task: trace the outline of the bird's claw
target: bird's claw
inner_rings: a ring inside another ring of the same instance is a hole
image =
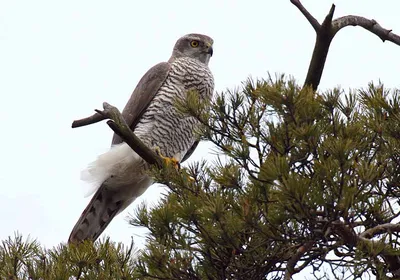
[[[163,159],[166,165],[171,166],[172,166],[177,170],[181,169],[180,168],[180,164],[178,160],[172,157],[166,157],[162,155],[159,147],[155,147],[155,151],[157,155]]]

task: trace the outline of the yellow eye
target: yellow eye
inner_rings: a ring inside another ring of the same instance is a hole
[[[199,41],[195,40],[192,40],[191,43],[190,43],[193,48],[197,48],[199,45]]]

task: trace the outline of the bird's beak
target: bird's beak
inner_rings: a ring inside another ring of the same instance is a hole
[[[213,50],[212,45],[210,48],[209,46],[208,52],[210,55],[211,57],[213,54]]]
[[[208,55],[209,53],[211,57],[213,54],[213,48],[211,44],[209,43],[206,44],[207,51]]]

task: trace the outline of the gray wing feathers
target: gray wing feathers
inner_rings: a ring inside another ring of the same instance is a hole
[[[141,79],[133,92],[128,102],[122,112],[122,115],[127,123],[133,131],[140,119],[142,115],[156,94],[168,75],[170,67],[170,64],[167,62],[163,62],[156,65],[149,69],[146,73]],[[114,134],[112,142],[112,145],[118,144],[122,142],[122,139],[118,135]]]
[[[113,193],[102,185],[92,198],[74,227],[70,235],[68,242],[79,242],[87,239],[96,240],[112,220],[126,204],[124,200],[119,198],[117,194]],[[149,69],[139,82],[132,94],[128,102],[123,110],[122,115],[132,131],[139,121],[142,115],[156,94],[168,75],[170,67],[170,63],[162,62]],[[118,135],[114,134],[112,142],[113,145],[121,143],[122,139]]]
[[[181,161],[181,163],[182,163],[188,159],[193,153],[197,147],[200,141],[201,140],[196,140],[191,147],[186,153]]]
[[[152,100],[167,77],[169,72],[170,66],[169,62],[162,62],[149,69],[145,75],[141,79],[132,94],[129,100],[123,110],[122,115],[132,131],[134,130],[142,115]],[[183,162],[189,158],[192,154],[200,141],[196,141],[193,145],[185,155],[181,162]],[[117,134],[113,134],[112,145],[118,144],[122,142],[122,140]]]

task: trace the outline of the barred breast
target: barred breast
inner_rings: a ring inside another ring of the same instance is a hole
[[[188,150],[193,144],[195,140],[195,132],[198,122],[195,118],[183,114],[176,109],[175,104],[177,98],[184,99],[188,90],[197,90],[201,97],[206,100],[211,98],[214,87],[214,83],[213,76],[207,65],[195,59],[185,57],[176,59],[171,65],[170,72],[153,100],[143,115],[134,132],[146,145],[153,148],[158,147],[164,156],[173,157],[181,160]]]

